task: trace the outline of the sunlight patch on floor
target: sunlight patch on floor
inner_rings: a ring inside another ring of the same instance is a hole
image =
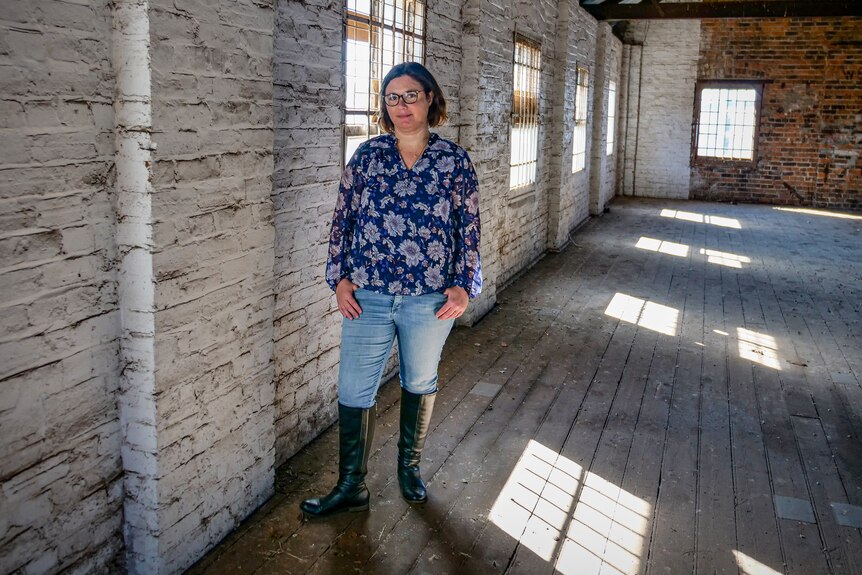
[[[851,214],[806,208],[773,207],[773,209],[781,211],[800,213],[810,215],[815,215],[836,218],[843,219],[862,220],[862,215]]]
[[[582,468],[536,441],[530,440],[490,512],[489,519],[506,533],[523,544],[544,560],[549,561],[553,558],[557,544],[570,512],[583,472]]]
[[[679,319],[679,311],[673,308],[617,292],[609,304],[604,313],[609,316],[630,323],[667,335],[673,336],[677,334]]]
[[[663,253],[670,255],[681,257],[687,257],[689,253],[689,248],[687,245],[645,237],[641,237],[634,247],[641,249]]]
[[[728,228],[741,229],[741,225],[738,219],[711,215],[707,215],[679,210],[663,209],[660,213],[661,217],[673,218],[698,223],[705,223]]]
[[[781,370],[781,367],[777,352],[777,345],[774,337],[739,327],[741,328],[737,328],[738,348],[739,354],[742,358],[776,370]]]
[[[705,249],[701,249],[700,254],[707,256],[707,262],[730,267],[741,268],[743,263],[751,263],[751,259],[745,256],[713,250]]]
[[[640,569],[651,509],[649,504],[593,473],[588,473],[556,564],[556,570],[563,575],[622,575],[637,574]]]
[[[489,513],[489,520],[545,561],[555,562],[556,570],[564,575],[615,574],[638,573],[651,513],[650,505],[534,440],[530,440]]]
[[[737,550],[733,550],[733,554],[740,570],[741,575],[781,575],[781,572],[775,570],[761,563],[749,556]]]

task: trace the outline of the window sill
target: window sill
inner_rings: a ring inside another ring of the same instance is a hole
[[[508,198],[507,205],[511,207],[513,206],[522,205],[528,201],[534,199],[537,193],[537,188],[535,182],[521,187],[510,189],[510,194]]]
[[[725,166],[732,166],[742,168],[755,168],[757,163],[755,159],[739,159],[710,157],[695,157],[693,161],[694,166],[716,167]]]

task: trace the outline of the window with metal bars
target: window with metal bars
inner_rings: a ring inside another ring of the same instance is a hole
[[[762,90],[762,85],[758,83],[731,81],[712,81],[699,83],[697,89],[695,137],[695,158],[713,158],[725,160],[754,161],[758,113]]]
[[[585,169],[587,133],[587,115],[589,80],[589,72],[587,68],[577,66],[576,73],[575,114],[574,119],[572,173]]]
[[[607,122],[607,136],[606,155],[611,155],[614,151],[615,136],[616,98],[616,83],[612,81],[609,81],[608,88],[608,99]]]
[[[379,104],[379,94],[382,80],[392,67],[399,63],[412,61],[423,63],[425,46],[425,0],[345,0],[345,39],[344,48],[346,97],[345,102],[344,163],[348,161],[361,143],[380,133],[375,117]]]
[[[537,165],[539,110],[539,93],[541,58],[541,51],[539,45],[516,34],[514,57],[514,93],[512,119],[510,170],[510,189],[519,188],[535,182]]]

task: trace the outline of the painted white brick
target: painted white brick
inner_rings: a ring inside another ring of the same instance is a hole
[[[108,2],[52,3],[4,2],[3,73],[0,128],[17,137],[3,139],[0,178],[0,290],[18,295],[0,312],[0,327],[10,335],[0,343],[0,426],[4,434],[2,507],[21,510],[10,520],[0,513],[0,543],[15,540],[14,550],[0,556],[0,570],[28,572],[113,573],[124,563],[131,573],[177,573],[214,545],[272,493],[274,468],[335,420],[341,317],[322,278],[330,220],[341,170],[342,25],[341,2],[149,1],[146,57],[151,76],[151,93],[144,74],[134,78],[132,92],[152,94],[152,144],[145,130],[119,144],[119,158],[136,147],[152,159],[133,167],[153,190],[116,190],[120,213],[152,205],[151,215],[114,222],[114,75],[126,69],[112,64],[111,12]],[[484,291],[463,322],[474,322],[494,305],[497,289],[551,249],[562,247],[572,229],[613,196],[616,162],[595,156],[603,147],[604,79],[620,76],[621,44],[575,4],[549,0],[441,0],[428,5],[427,63],[446,92],[450,122],[438,131],[467,148],[479,173],[482,195]],[[512,34],[515,27],[542,46],[539,176],[528,195],[509,191],[509,137],[512,96]],[[576,64],[587,64],[593,77],[591,115],[599,139],[588,148],[599,163],[571,175],[571,138]],[[150,299],[119,314],[118,286],[142,287]],[[145,120],[144,111],[125,101],[118,107]],[[58,451],[68,437],[75,439],[68,452]],[[387,371],[397,368],[394,352]],[[121,396],[122,422],[115,406]],[[129,0],[114,4],[143,6]]]
[[[115,400],[111,400],[118,374],[116,296],[111,269],[113,255],[108,173],[113,152],[111,103],[113,83],[110,67],[111,12],[108,2],[97,1],[75,4],[40,1],[3,2],[1,31],[4,71],[0,84],[4,133],[0,190],[0,286],[5,300],[0,312],[0,326],[5,342],[0,345],[0,406],[0,450],[3,454],[0,515],[8,517],[0,528],[0,572],[47,573],[77,569],[96,573],[106,563],[99,549],[110,549],[108,562],[116,560],[123,540],[119,522],[122,493],[112,489],[120,484],[119,427]],[[88,544],[73,549],[66,546],[80,520],[93,527]],[[109,487],[100,497],[87,496],[98,484]]]
[[[691,170],[690,171],[691,127],[700,39],[700,20],[669,20],[665,21],[651,21],[637,30],[638,39],[643,44],[632,46],[630,52],[632,76],[626,94],[629,99],[627,128],[625,135],[625,173],[621,192],[626,195],[685,199],[689,197]],[[661,102],[661,106],[647,105],[654,102]]]
[[[272,346],[274,233],[272,203],[272,33],[274,25],[272,7],[259,2],[184,3],[180,10],[170,1],[150,2],[154,86],[155,172],[154,219],[173,224],[156,237],[154,269],[158,281],[155,294],[156,324],[157,389],[170,390],[159,402],[158,438],[176,437],[175,441],[159,444],[159,555],[164,573],[182,570],[232,529],[272,491],[274,475],[273,359]],[[251,481],[261,489],[243,496],[242,481]]]

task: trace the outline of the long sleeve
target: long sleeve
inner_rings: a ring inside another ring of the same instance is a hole
[[[337,201],[332,220],[326,269],[326,282],[334,291],[340,280],[350,275],[350,251],[356,219],[357,201],[361,194],[364,183],[356,154],[345,167],[339,187]]]
[[[461,167],[463,176],[461,188],[461,193],[456,196],[454,240],[454,261],[455,265],[453,286],[459,286],[465,289],[471,299],[477,297],[481,291],[483,282],[479,249],[480,245],[480,236],[479,193],[477,177],[469,157],[465,155]]]

